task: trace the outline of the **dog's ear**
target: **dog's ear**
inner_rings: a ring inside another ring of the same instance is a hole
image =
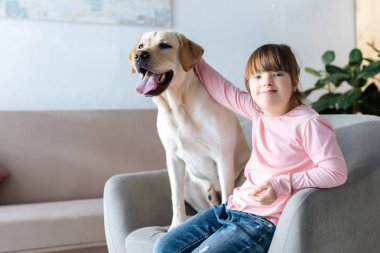
[[[175,33],[178,38],[180,42],[180,60],[183,68],[186,72],[196,65],[201,59],[204,51],[203,48],[194,42],[188,39],[183,35],[179,33]]]
[[[133,74],[137,73],[137,69],[136,69],[134,64],[134,60],[136,53],[139,42],[136,45],[131,51],[129,55],[129,63],[132,69],[132,74]]]

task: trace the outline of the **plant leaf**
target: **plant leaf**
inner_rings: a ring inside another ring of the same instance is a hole
[[[319,100],[313,103],[312,102],[312,107],[318,112],[331,108],[334,108],[336,103],[337,103],[338,98],[342,95],[339,93],[327,93],[319,98]]]
[[[334,82],[335,87],[338,87],[336,88],[340,87],[340,86],[343,82],[343,80],[341,80],[337,81],[335,84]]]
[[[323,82],[323,79],[319,79],[315,84],[315,89],[320,89],[322,88],[327,84]]]
[[[306,72],[314,76],[318,77],[322,77],[322,74],[318,71],[314,69],[309,67],[306,67],[304,68],[305,72]]]
[[[358,74],[357,78],[367,79],[372,77],[380,73],[380,61],[376,61],[363,68],[363,70]]]
[[[361,89],[359,88],[355,88],[348,91],[341,96],[339,98],[337,102],[338,102],[340,108],[345,109],[349,108],[356,100],[361,97]]]
[[[303,94],[306,96],[309,96],[312,92],[316,90],[315,88],[312,88],[308,89],[304,91],[303,90]]]
[[[336,74],[332,74],[321,80],[324,84],[330,83],[334,83],[335,84],[340,81],[344,80],[348,80],[350,77],[350,75],[346,73],[334,73]]]
[[[330,50],[328,51],[326,51],[322,56],[322,60],[325,65],[330,64],[333,60],[334,62],[335,56],[335,52]]]
[[[342,114],[342,112],[334,108],[329,108],[327,109],[325,109],[318,112],[321,114]]]
[[[340,73],[349,75],[351,74],[347,71],[337,66],[333,65],[327,64],[325,68],[326,68],[326,71],[330,74]]]
[[[363,59],[362,52],[358,49],[356,48],[352,50],[349,55],[349,64],[352,65],[360,65]]]
[[[367,84],[367,80],[365,79],[360,78],[358,79],[357,80],[358,87],[362,87],[366,85]]]

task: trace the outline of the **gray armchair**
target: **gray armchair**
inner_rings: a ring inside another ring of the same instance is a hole
[[[311,188],[302,190],[293,196],[286,206],[279,221],[269,252],[274,253],[327,253],[332,252],[337,253],[380,252],[380,129],[380,117],[364,115],[326,115],[335,128],[337,138],[346,160],[348,168],[348,182],[342,186],[330,189],[319,189]],[[106,237],[109,253],[152,253],[153,244],[165,231],[166,227],[171,221],[171,196],[168,176],[166,170],[151,172],[116,175],[106,182],[104,193],[104,208]],[[246,131],[247,138],[250,140],[249,124],[244,122],[243,127]]]

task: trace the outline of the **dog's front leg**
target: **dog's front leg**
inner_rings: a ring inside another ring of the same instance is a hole
[[[184,195],[185,173],[185,164],[182,159],[172,154],[173,155],[167,155],[167,161],[168,171],[170,182],[172,197],[172,209],[173,211],[172,222],[169,230],[182,223],[186,220],[185,204],[184,199]]]
[[[232,194],[234,187],[234,182],[235,178],[234,171],[234,160],[233,156],[229,155],[227,155],[217,161],[216,161],[220,183],[221,191],[222,203],[227,203],[228,197]]]

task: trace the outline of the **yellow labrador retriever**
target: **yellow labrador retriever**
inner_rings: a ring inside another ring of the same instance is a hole
[[[233,190],[235,181],[240,174],[249,158],[250,152],[240,125],[233,113],[219,104],[211,98],[196,76],[193,68],[202,58],[203,50],[199,45],[187,39],[184,35],[174,32],[151,32],[143,35],[131,52],[129,58],[133,73],[139,72],[143,77],[135,89],[140,93],[151,97],[158,108],[157,126],[159,135],[166,152],[166,158],[172,194],[173,215],[170,229],[186,220],[184,200],[196,210],[200,211],[206,209],[212,204],[219,204],[221,194],[221,200],[224,204]]]

